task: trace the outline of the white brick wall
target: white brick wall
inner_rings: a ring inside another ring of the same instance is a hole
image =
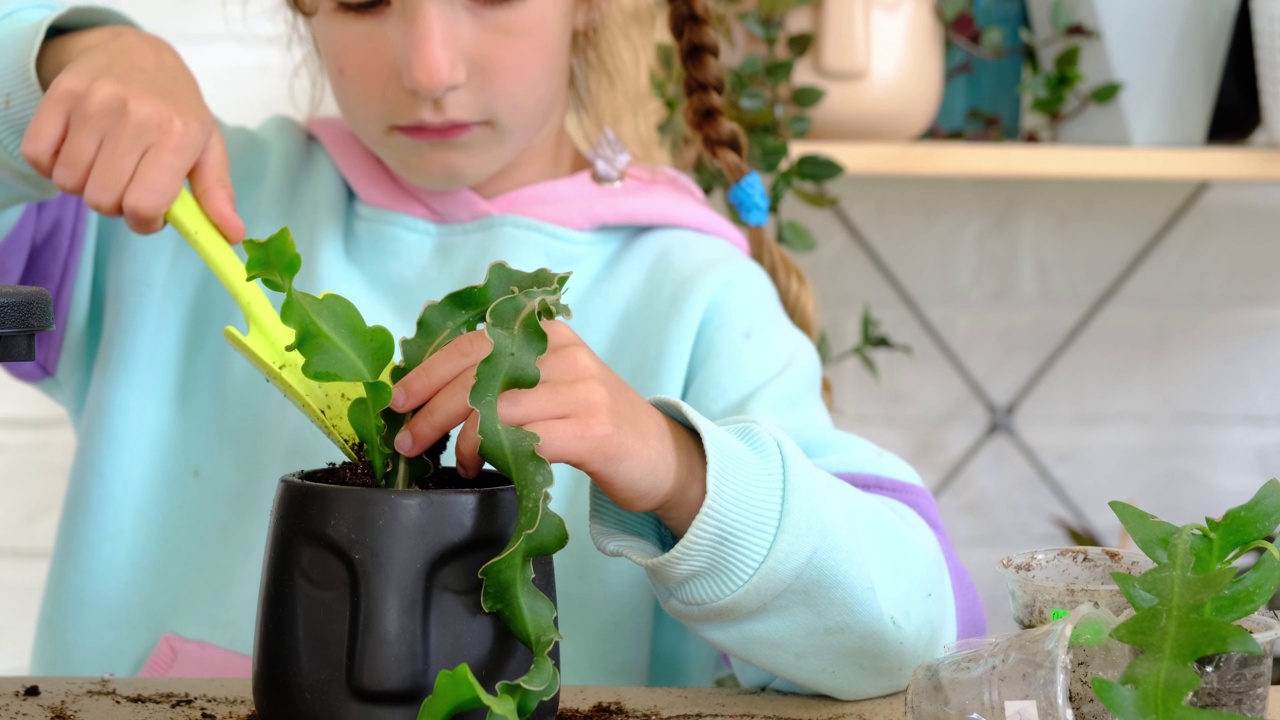
[[[1280,210],[1280,188],[1260,186],[1217,187],[1033,395],[1018,416],[1026,435],[1107,538],[1118,536],[1105,501],[1119,497],[1181,522],[1244,499],[1262,480],[1280,474],[1280,380],[1272,361],[1280,352],[1280,287],[1273,281],[1280,250],[1273,237]],[[1007,399],[1095,294],[1189,189],[1186,185],[849,180],[836,187],[849,209],[998,402]],[[915,347],[913,358],[885,358],[882,381],[876,384],[853,360],[832,368],[842,424],[909,458],[932,483],[985,426],[985,416],[865,258],[829,217],[805,212],[821,240],[821,248],[802,260],[815,277],[835,345],[853,341],[862,304],[869,302],[892,336]],[[24,671],[73,442],[60,410],[0,373],[0,670],[0,675]],[[249,123],[275,112],[296,112],[306,105],[279,0],[112,0],[149,28],[175,41],[201,80],[208,100],[227,122]],[[994,629],[1010,628],[994,560],[1010,551],[1064,541],[1051,519],[1064,513],[1011,446],[1000,438],[986,448],[940,502],[955,541],[980,581]]]

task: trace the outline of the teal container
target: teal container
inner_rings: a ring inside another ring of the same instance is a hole
[[[935,125],[935,132],[944,135],[963,134],[985,136],[986,121],[973,117],[974,112],[999,118],[1003,139],[1016,139],[1019,131],[1021,100],[1019,94],[1024,62],[1020,31],[1027,21],[1025,0],[973,0],[974,14],[980,28],[999,27],[1003,30],[1003,52],[999,58],[991,60],[976,57],[949,43],[946,57],[949,76],[967,61],[971,64],[971,71],[951,78],[946,84],[943,99]]]

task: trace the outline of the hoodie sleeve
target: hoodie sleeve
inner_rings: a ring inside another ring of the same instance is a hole
[[[655,516],[622,511],[593,486],[591,537],[606,554],[626,557],[644,568],[665,610],[730,656],[731,664],[742,685],[860,700],[903,690],[917,664],[940,654],[945,643],[984,632],[984,616],[972,581],[957,559],[932,498],[919,477],[905,462],[863,439],[835,428],[820,396],[820,361],[811,342],[789,321],[768,278],[755,263],[741,263],[710,292],[695,338],[684,396],[651,398],[652,404],[700,435],[707,456],[707,496],[688,533],[677,542]]]
[[[53,376],[66,341],[76,284],[86,247],[86,238],[95,224],[80,198],[59,194],[52,182],[36,173],[20,155],[21,143],[43,94],[36,73],[36,57],[45,38],[52,30],[70,31],[111,24],[130,24],[126,17],[111,9],[89,6],[65,7],[59,3],[11,0],[0,6],[0,285],[27,285],[48,288],[53,298],[55,330],[37,337],[37,356],[34,362],[6,364],[5,369],[24,380],[36,382]]]

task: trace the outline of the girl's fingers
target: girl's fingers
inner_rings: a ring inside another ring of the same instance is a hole
[[[92,167],[83,193],[85,204],[94,211],[109,216],[119,216],[122,212],[122,205],[125,192],[137,169],[145,148],[140,144],[118,135],[107,140]]]
[[[464,423],[460,431],[455,445],[456,467],[462,476],[468,478],[474,478],[483,467],[484,462],[479,456],[478,413],[473,410]]]
[[[70,114],[68,104],[64,99],[66,95],[50,92],[38,106],[27,129],[20,150],[22,157],[43,177],[50,178],[61,147],[66,138],[70,121]]]
[[[185,174],[194,162],[194,153],[174,143],[164,143],[147,149],[130,184],[125,191],[122,202],[122,211],[130,228],[141,234],[155,233],[164,227],[164,214],[180,193]]]
[[[590,408],[590,396],[594,394],[592,389],[599,386],[586,381],[566,382],[555,382],[547,381],[529,389],[514,389],[504,392],[498,397],[498,421],[504,425],[523,426],[533,422],[570,417]]]
[[[220,129],[216,126],[190,174],[193,194],[210,218],[231,244],[237,244],[245,239],[245,227],[236,210],[234,189],[230,178],[229,161],[224,139]]]
[[[418,407],[429,400],[433,400],[446,384],[465,372],[468,390],[474,375],[474,368],[488,353],[492,345],[483,331],[473,331],[454,339],[407,374],[394,388],[391,409],[398,412],[405,412]],[[457,422],[445,428],[447,430],[462,422],[463,418],[458,418]]]
[[[462,424],[473,411],[468,404],[468,398],[473,382],[472,374],[457,375],[414,414],[395,440],[395,450],[403,455],[410,456],[421,454],[446,433]]]
[[[86,111],[75,112],[70,119],[65,139],[57,151],[50,178],[58,189],[65,193],[76,195],[82,195],[92,168],[99,153],[104,137],[104,125],[101,120],[96,121]]]

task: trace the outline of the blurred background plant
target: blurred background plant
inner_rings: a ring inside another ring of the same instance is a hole
[[[794,85],[791,79],[796,62],[813,48],[813,33],[788,33],[785,21],[788,13],[815,0],[760,0],[752,6],[741,0],[712,0],[713,20],[723,47],[742,57],[738,62],[725,62],[725,114],[744,129],[748,142],[748,165],[760,173],[769,189],[771,222],[779,242],[791,251],[801,253],[813,250],[817,242],[808,225],[790,214],[790,198],[815,208],[830,209],[837,203],[824,184],[843,175],[844,167],[830,158],[815,154],[792,155],[790,141],[806,137],[813,124],[808,112],[822,101],[826,91],[815,85]],[[650,79],[653,92],[662,102],[666,113],[658,129],[677,166],[692,173],[700,187],[712,198],[728,191],[729,183],[718,167],[701,153],[684,119],[683,71],[674,46],[669,42],[658,43],[656,68]],[[850,348],[833,351],[824,332],[817,343],[824,363],[834,363],[851,356],[858,358],[873,376],[879,376],[878,353],[910,353],[910,348],[889,338],[869,307],[864,306],[859,340]],[[742,224],[729,203],[720,203],[735,222]]]

